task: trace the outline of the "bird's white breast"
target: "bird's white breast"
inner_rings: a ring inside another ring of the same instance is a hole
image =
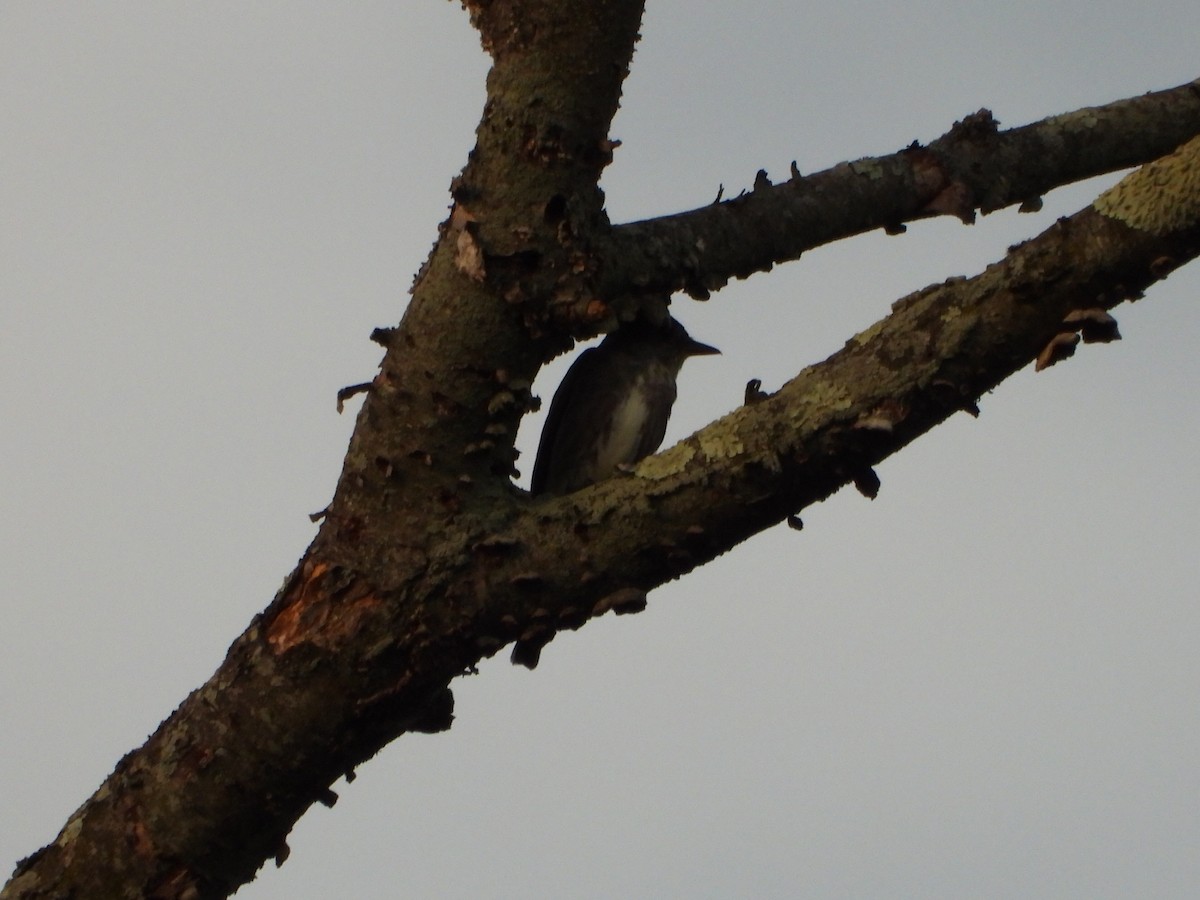
[[[627,393],[614,412],[609,430],[597,449],[597,471],[609,474],[620,464],[628,463],[635,456],[649,408],[640,377],[633,389]]]

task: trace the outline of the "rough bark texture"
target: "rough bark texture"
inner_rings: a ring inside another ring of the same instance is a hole
[[[743,278],[799,256],[807,249],[877,228],[901,230],[904,222],[931,215],[952,214],[971,222],[977,208],[986,214],[1016,203],[1036,209],[1040,195],[1052,188],[1141,163],[1169,152],[1196,134],[1200,119],[1200,83],[1192,82],[1176,88],[1064,114],[1002,132],[987,109],[956,123],[945,135],[925,147],[915,145],[891,155],[842,163],[827,171],[771,185],[761,172],[751,193],[696,209],[614,228],[609,256],[620,268],[609,267],[606,289],[619,290],[631,284],[647,289],[681,290],[702,299],[734,277]]]
[[[608,131],[637,36],[640,2],[499,1],[466,3],[494,62],[475,150],[452,188],[455,201],[399,327],[377,333],[387,352],[364,402],[335,495],[317,537],[271,604],[232,645],[225,661],[75,813],[55,841],[20,864],[2,897],[225,897],[269,859],[285,857],[287,832],[312,803],[336,800],[329,786],[401,733],[448,729],[452,718],[451,680],[516,639],[535,646],[610,610],[632,613],[644,606],[646,593],[851,482],[868,494],[878,486],[871,467],[1036,358],[1047,365],[1069,352],[1075,341],[1115,336],[1102,313],[1200,253],[1200,142],[1195,141],[972,279],[954,280],[900,300],[891,315],[773,394],[760,396],[635,470],[567,497],[536,502],[511,485],[513,441],[537,368],[579,336],[604,329],[639,306],[661,306],[675,288],[700,294],[840,236],[941,212],[961,216],[1030,198],[1055,185],[1157,158],[1200,132],[1200,95],[1195,84],[999,134],[986,114],[974,115],[936,143],[772,187],[763,180],[745,197],[660,220],[610,228],[596,181],[611,155]]]

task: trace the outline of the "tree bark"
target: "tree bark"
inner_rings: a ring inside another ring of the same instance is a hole
[[[608,133],[637,36],[641,2],[466,2],[493,63],[475,150],[451,189],[455,202],[398,326],[375,335],[387,351],[363,403],[336,492],[315,540],[271,603],[234,642],[219,670],[118,766],[50,844],[19,864],[3,898],[88,896],[182,898],[226,897],[271,858],[283,862],[288,831],[313,802],[335,803],[331,785],[405,731],[444,731],[452,721],[451,681],[517,639],[534,648],[606,611],[637,612],[649,592],[850,483],[871,496],[879,485],[871,467],[1034,360],[1043,367],[1067,356],[1077,341],[1114,339],[1117,331],[1104,313],[1200,253],[1200,91],[1197,83],[999,133],[987,113],[970,117],[933,144],[772,186],[762,177],[750,194],[670,217],[612,227],[597,182],[613,152]],[[770,395],[748,390],[746,404],[624,475],[564,497],[534,500],[512,485],[516,425],[534,402],[529,389],[539,367],[580,337],[608,329],[642,309],[661,309],[677,289],[699,297],[826,241],[935,214],[971,215],[1033,198],[1056,185],[1160,158],[1069,219],[1062,220],[975,278],[953,280],[899,300],[890,315]]]

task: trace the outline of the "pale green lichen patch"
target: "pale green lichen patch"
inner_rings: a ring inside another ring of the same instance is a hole
[[[1096,210],[1135,229],[1155,235],[1162,236],[1200,223],[1200,138],[1195,138],[1168,156],[1145,165],[1099,196],[1094,204]]]
[[[849,162],[850,169],[856,174],[865,176],[872,180],[878,180],[883,177],[884,171],[881,161],[875,158],[865,158]]]
[[[830,411],[834,413],[848,410],[852,408],[854,403],[853,398],[845,386],[839,383],[821,379],[813,378],[808,380],[805,393],[806,409],[800,411],[800,415],[792,417],[793,421],[799,421],[808,416],[810,410],[814,407]]]
[[[955,353],[975,330],[980,327],[980,316],[971,313],[961,307],[951,306],[944,311],[939,318],[940,327],[929,337],[928,356],[931,365],[937,365],[937,359]]]
[[[953,325],[963,314],[963,310],[956,306],[947,306],[941,313],[939,317],[942,324],[948,326]]]
[[[696,455],[695,447],[689,442],[685,441],[675,445],[667,450],[655,455],[650,456],[639,463],[636,468],[634,474],[638,477],[656,481],[680,474]]]
[[[721,427],[713,429],[706,429],[698,434],[701,451],[708,460],[727,459],[738,455],[744,452],[745,448],[738,433],[726,423],[721,423]]]
[[[741,437],[745,427],[743,420],[750,414],[751,407],[742,407],[728,414],[687,439],[656,455],[648,458],[639,463],[635,470],[636,476],[654,480],[659,480],[678,474],[699,454],[707,461],[726,460],[745,453],[747,449]]]
[[[1077,133],[1093,129],[1101,124],[1101,119],[1094,108],[1087,108],[1046,118],[1038,130],[1043,131],[1053,139],[1057,139],[1058,132],[1063,131],[1070,133]]]
[[[886,318],[877,321],[867,328],[850,338],[847,342],[847,346],[861,346],[867,344],[886,328],[889,320]]]

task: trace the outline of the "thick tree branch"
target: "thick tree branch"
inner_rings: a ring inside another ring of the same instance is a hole
[[[191,695],[70,819],[55,841],[21,863],[2,897],[223,897],[250,878],[266,859],[287,857],[286,835],[310,804],[336,801],[330,786],[401,733],[448,729],[453,714],[449,682],[515,639],[537,645],[608,610],[636,611],[647,592],[853,480],[872,491],[871,465],[952,414],[1078,326],[1062,324],[1071,311],[1110,307],[1196,254],[1200,239],[1194,143],[1093,208],[1059,224],[974,280],[952,282],[899,302],[893,315],[775,393],[736,411],[638,468],[635,477],[615,478],[568,497],[536,502],[511,484],[514,436],[537,368],[573,334],[610,323],[622,302],[661,302],[679,284],[697,293],[795,254],[813,237],[798,223],[839,178],[876,210],[833,217],[846,234],[931,212],[1035,195],[1071,167],[1065,162],[1015,180],[1028,146],[973,122],[930,148],[835,170],[820,181],[762,188],[745,199],[672,219],[611,230],[596,182],[613,149],[607,134],[636,39],[640,1],[495,0],[465,3],[494,61],[474,152],[453,188],[454,203],[399,328],[378,332],[386,355],[364,401],[336,493],[317,537],[271,604],[235,642],[214,677]],[[1028,136],[1031,141],[1088,133],[1074,117]],[[1012,159],[1008,194],[976,167]],[[1196,103],[1193,85],[1169,102]]]
[[[126,758],[97,794],[74,815],[56,842],[22,863],[4,897],[65,896],[72,891],[110,896],[215,897],[250,877],[263,858],[286,856],[285,832],[311,802],[333,802],[329,784],[404,730],[440,730],[450,723],[449,681],[516,638],[539,643],[608,610],[635,611],[645,593],[852,481],[873,491],[870,467],[976,398],[1081,325],[1067,319],[1073,311],[1105,309],[1135,295],[1200,251],[1200,139],[1171,156],[1139,171],[1080,213],[1059,223],[974,279],[954,280],[899,301],[890,317],[853,339],[838,354],[800,374],[775,394],[743,407],[637,468],[634,477],[615,478],[567,497],[535,502],[513,490],[505,501],[442,518],[419,566],[402,554],[376,559],[368,570],[331,562],[314,546],[269,608],[233,646],[221,669],[168,719],[142,749]]]
[[[998,131],[987,110],[972,115],[926,147],[913,146],[889,156],[864,159],[772,186],[761,177],[751,193],[690,211],[615,227],[606,254],[603,294],[683,292],[703,299],[733,278],[743,278],[799,256],[809,248],[877,228],[899,230],[905,222],[937,214],[954,214],[970,222],[976,208],[986,213],[1016,203],[1032,203],[1052,188],[1147,162],[1169,152],[1200,133],[1200,80],[1175,88],[1060,115],[1007,131]]]
[[[447,548],[480,544],[517,510],[510,481],[517,424],[530,403],[529,382],[565,338],[542,327],[554,300],[560,318],[606,317],[591,310],[592,234],[608,229],[598,177],[612,155],[607,136],[637,36],[642,0],[611,0],[566,4],[553,0],[466,3],[493,62],[475,149],[452,189],[455,205],[420,275],[399,328],[377,332],[387,351],[359,415],[338,486],[314,543],[271,607],[234,643],[217,674],[182,705],[141,748],[124,759],[93,799],[74,815],[56,841],[24,862],[3,896],[222,897],[252,877],[265,859],[286,856],[285,835],[309,804],[333,801],[329,785],[404,730],[437,730],[449,726],[451,700],[442,666],[453,655],[457,674],[479,657],[472,637],[429,668],[411,653],[410,639],[441,647],[458,626],[462,597],[478,587],[448,582]]]

